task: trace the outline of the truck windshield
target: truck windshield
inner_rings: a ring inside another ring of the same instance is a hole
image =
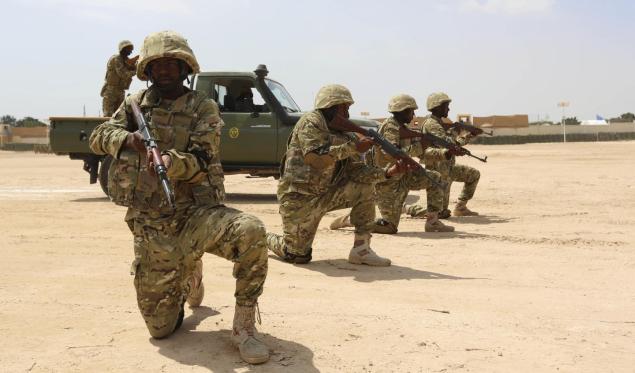
[[[282,85],[272,80],[266,79],[265,82],[268,87],[283,107],[289,112],[300,112],[301,110],[287,91]]]

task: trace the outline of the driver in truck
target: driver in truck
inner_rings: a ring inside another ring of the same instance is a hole
[[[217,104],[203,93],[184,87],[183,82],[187,76],[199,72],[199,65],[185,38],[171,30],[151,34],[145,38],[136,74],[140,80],[152,82],[149,88],[128,96],[110,120],[98,126],[91,134],[90,147],[97,154],[110,154],[114,159],[109,172],[109,195],[114,202],[129,207],[125,219],[133,234],[135,259],[132,268],[139,309],[151,336],[158,339],[168,337],[182,325],[185,302],[196,308],[203,301],[202,256],[206,252],[234,261],[233,275],[236,279],[235,306],[231,338],[243,360],[254,365],[269,360],[269,349],[259,338],[255,326],[258,296],[262,293],[268,267],[267,247],[263,223],[255,217],[224,205],[224,178],[219,156],[220,131],[223,124]],[[160,148],[174,194],[174,208],[170,205],[147,161],[146,148],[132,116],[132,101],[137,104]]]

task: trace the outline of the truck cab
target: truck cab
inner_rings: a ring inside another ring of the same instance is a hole
[[[291,96],[282,84],[268,77],[268,71],[265,65],[260,65],[252,72],[202,72],[191,77],[190,88],[203,92],[218,103],[221,116],[225,124],[221,132],[221,163],[226,174],[246,174],[265,177],[279,177],[280,162],[286,151],[287,140],[293,128],[303,113]],[[67,154],[71,158],[85,161],[83,167],[90,175],[91,184],[99,181],[103,190],[107,193],[107,174],[111,157],[93,154],[89,149],[88,140],[93,129],[110,118],[104,117],[50,117],[49,139],[51,148],[58,155]],[[377,128],[377,122],[370,120],[353,118],[352,121],[365,128]]]

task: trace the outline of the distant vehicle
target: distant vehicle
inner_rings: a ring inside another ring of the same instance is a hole
[[[279,177],[280,161],[285,153],[288,138],[293,128],[303,113],[292,97],[280,82],[267,78],[268,71],[265,65],[259,65],[254,72],[203,72],[192,77],[190,88],[204,92],[218,103],[225,126],[223,127],[221,137],[221,163],[226,174],[246,174],[263,177]],[[50,145],[53,152],[59,155],[69,155],[70,159],[84,160],[83,169],[90,173],[90,184],[99,182],[103,190],[107,193],[108,168],[112,158],[108,156],[97,155],[91,152],[88,145],[88,140],[93,128],[109,119],[105,117],[51,117],[49,133]],[[372,120],[353,118],[353,122],[367,128],[376,128],[379,124]]]

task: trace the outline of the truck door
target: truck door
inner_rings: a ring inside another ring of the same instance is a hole
[[[253,80],[236,78],[225,78],[214,81],[213,87],[225,126],[222,130],[221,143],[221,160],[225,168],[233,164],[248,165],[268,165],[275,163],[277,144],[277,119],[254,86]]]

